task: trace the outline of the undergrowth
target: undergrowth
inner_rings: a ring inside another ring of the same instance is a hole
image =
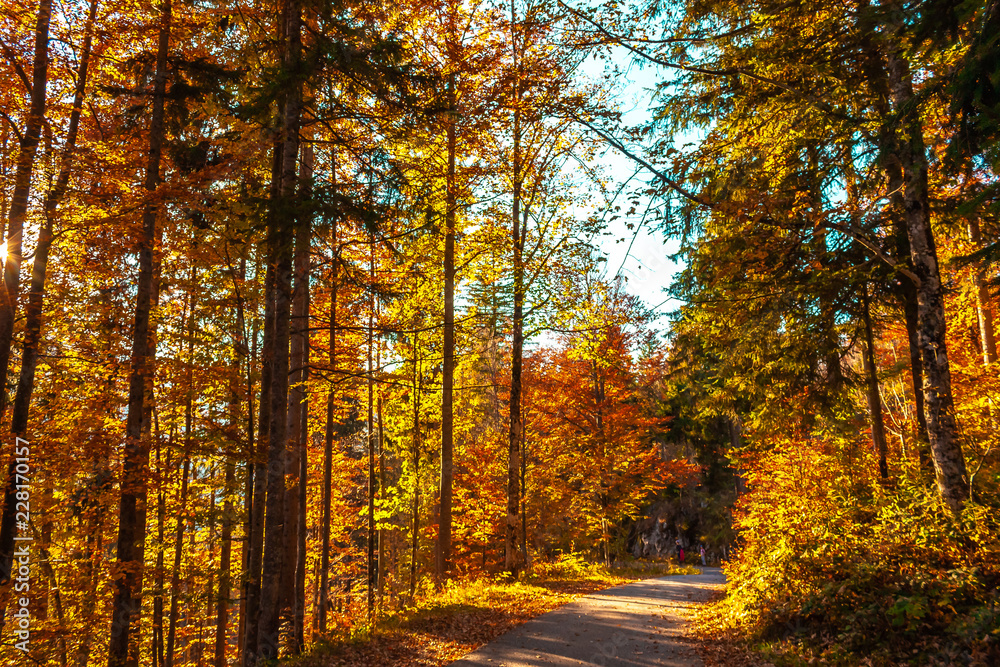
[[[752,491],[739,502],[736,524],[745,540],[735,559],[725,567],[728,580],[726,597],[700,612],[702,633],[756,649],[761,657],[779,665],[816,664],[849,665],[1000,665],[1000,530],[997,507],[969,501],[957,519],[940,502],[926,480],[915,474],[904,475],[889,487],[850,476],[835,478],[830,472],[842,469],[823,447],[797,443],[771,455],[751,473]]]

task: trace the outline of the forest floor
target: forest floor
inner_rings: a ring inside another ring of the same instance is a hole
[[[705,667],[775,667],[773,663],[767,660],[760,652],[739,637],[722,630],[719,616],[718,603],[726,592],[721,588],[710,592],[707,598],[703,598],[698,606],[691,609],[688,615],[690,622],[685,631],[695,644]]]
[[[667,594],[656,600],[644,602],[643,612],[656,614],[648,606],[661,604],[660,616],[673,614],[666,606],[680,607],[705,597],[723,581],[718,568],[706,568],[716,574],[699,575],[699,569],[688,566],[682,569],[666,564],[607,569],[600,567],[574,564],[536,570],[535,574],[520,581],[511,581],[498,578],[450,582],[443,590],[418,598],[415,604],[384,615],[374,628],[336,633],[316,643],[310,653],[282,662],[287,667],[416,667],[448,665],[533,619],[577,600],[584,603],[612,592],[607,590],[627,584],[642,586],[653,577],[681,574],[694,575],[691,580],[714,576],[717,580],[685,590],[677,600]],[[607,630],[610,643],[605,649],[619,651],[623,635],[609,626]]]

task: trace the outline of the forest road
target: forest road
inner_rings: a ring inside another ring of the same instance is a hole
[[[726,579],[719,568],[702,568],[703,574],[673,576],[646,580],[587,595],[573,602],[530,621],[454,663],[449,667],[534,667],[538,666],[573,667],[587,666],[614,667],[701,667],[703,663],[695,650],[693,640],[683,633],[687,621],[684,611],[708,599],[712,591],[723,589]]]

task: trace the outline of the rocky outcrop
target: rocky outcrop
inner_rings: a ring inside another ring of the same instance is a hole
[[[717,564],[727,556],[727,543],[719,543],[718,536],[712,534],[710,524],[706,523],[699,509],[704,508],[680,503],[676,499],[661,501],[647,508],[646,516],[634,524],[628,547],[633,557],[643,559],[668,559],[676,561],[678,540],[685,552],[685,561],[692,565],[700,562],[699,547],[705,545],[707,564]]]
[[[693,544],[697,543],[696,531],[692,531],[692,522],[674,502],[664,501],[649,507],[645,518],[638,521],[635,526],[631,548],[632,555],[637,558],[665,558],[676,557],[676,550],[678,539],[685,550],[690,550]]]
[[[676,541],[679,536],[678,531],[672,530],[664,520],[658,518],[657,520],[640,522],[636,527],[636,538],[632,547],[632,555],[637,558],[663,558],[675,555]]]

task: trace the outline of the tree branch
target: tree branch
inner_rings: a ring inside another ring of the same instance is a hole
[[[710,209],[715,207],[713,203],[703,199],[682,186],[681,184],[653,166],[648,162],[635,154],[625,147],[623,143],[606,132],[589,122],[570,112],[569,116],[574,120],[584,125],[626,156],[642,166],[659,178],[672,189],[685,198],[695,203]]]
[[[16,55],[10,47],[0,37],[0,45],[6,57],[23,83],[29,95],[32,95],[32,87],[30,81],[22,67],[18,61]]]
[[[735,68],[720,70],[690,66],[658,58],[629,44],[625,38],[614,34],[583,13],[566,5],[562,0],[558,0],[558,4],[568,11],[587,22],[607,38],[611,42],[621,46],[633,54],[656,64],[678,70],[718,77],[743,76],[771,85],[786,91],[808,102],[817,108],[830,115],[847,120],[856,120],[834,109],[831,105],[810,94],[796,89],[777,80],[754,73],[742,68]]]

